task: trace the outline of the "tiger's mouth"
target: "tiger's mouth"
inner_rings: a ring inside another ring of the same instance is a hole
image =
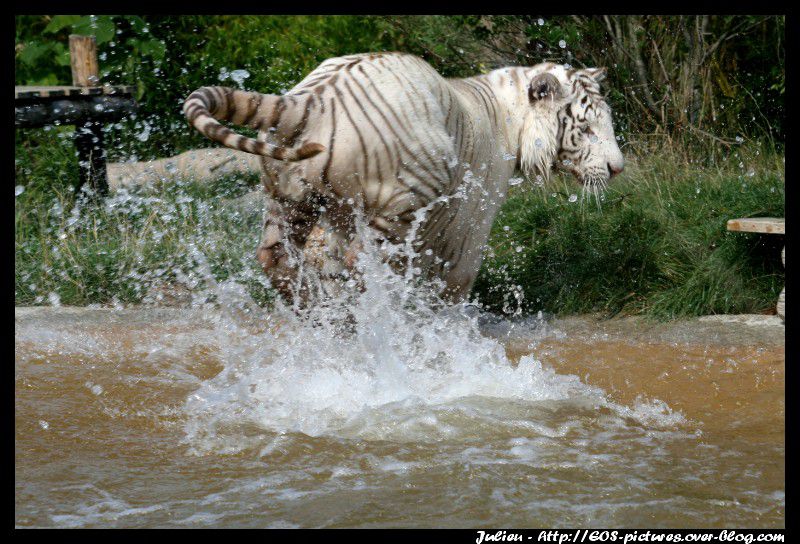
[[[581,201],[594,201],[599,209],[601,208],[601,204],[604,199],[604,195],[608,187],[610,176],[592,175],[582,175],[578,178],[581,183]]]
[[[553,165],[554,170],[565,172],[572,174],[578,183],[581,184],[584,192],[588,190],[595,194],[604,192],[608,187],[611,176],[608,172],[603,172],[595,170],[587,172],[583,172],[573,163],[566,163],[562,159]]]
[[[607,188],[610,180],[610,176],[594,175],[586,175],[576,176],[579,180],[585,187],[598,187],[602,190],[608,189]]]

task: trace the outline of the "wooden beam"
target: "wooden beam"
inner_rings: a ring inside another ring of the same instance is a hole
[[[785,234],[785,218],[758,217],[754,218],[742,218],[732,219],[727,222],[727,229],[730,231],[747,232],[767,234]],[[785,321],[785,286],[781,292],[777,303],[776,312],[781,319]],[[781,254],[782,261],[785,269],[785,246]]]
[[[727,222],[727,230],[732,231],[771,234],[785,234],[785,218],[757,217],[759,218],[742,218],[732,219]]]

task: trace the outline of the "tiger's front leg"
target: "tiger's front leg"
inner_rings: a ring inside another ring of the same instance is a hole
[[[268,197],[262,234],[262,240],[257,249],[256,256],[264,271],[270,279],[272,285],[281,295],[287,303],[292,303],[297,294],[303,295],[301,286],[296,285],[302,250],[320,215],[320,200],[318,196],[310,193],[305,199],[298,201]]]
[[[343,293],[342,288],[349,284],[349,288],[355,288],[355,291],[363,292],[365,288],[359,263],[359,258],[365,250],[365,240],[358,234],[351,229],[345,230],[333,227],[324,218],[314,228],[305,246],[306,262],[315,267],[319,274],[320,284],[325,295],[329,297],[336,297]],[[370,227],[366,233],[371,238],[369,246],[379,248],[385,239],[383,233]]]

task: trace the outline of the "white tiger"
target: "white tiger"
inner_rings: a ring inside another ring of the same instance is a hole
[[[461,301],[468,295],[476,277],[490,228],[516,171],[546,178],[554,165],[569,170],[589,188],[601,188],[624,167],[623,157],[615,139],[610,110],[598,89],[605,69],[570,69],[549,62],[531,67],[508,67],[467,79],[445,79],[419,57],[400,53],[372,53],[328,59],[282,97],[219,87],[204,87],[190,94],[184,105],[184,112],[195,129],[223,145],[263,156],[264,185],[269,198],[262,240],[256,255],[275,286],[288,298],[293,294],[296,270],[289,256],[292,246],[302,249],[315,225],[324,223],[333,236],[334,273],[349,263],[360,242],[354,240],[353,213],[363,211],[371,227],[391,242],[403,242],[411,232],[418,255],[415,266],[445,281],[444,297]],[[219,124],[220,119],[259,130],[257,139],[247,138]],[[416,217],[420,225],[411,230]]]

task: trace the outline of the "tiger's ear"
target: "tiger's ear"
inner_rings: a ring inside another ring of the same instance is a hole
[[[605,79],[607,74],[607,70],[604,66],[599,68],[588,68],[583,71],[592,78],[599,83]]]
[[[528,95],[531,103],[535,103],[545,98],[560,99],[563,93],[561,85],[557,78],[553,74],[545,72],[537,75],[532,80],[529,87]]]

